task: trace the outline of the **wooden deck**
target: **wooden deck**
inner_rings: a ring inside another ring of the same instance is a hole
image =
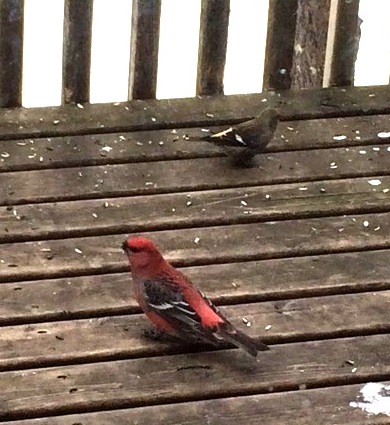
[[[17,425],[238,424],[389,424],[390,416],[372,415],[349,405],[361,399],[360,390],[366,382],[390,383],[390,201],[390,139],[377,135],[390,130],[390,93],[388,86],[354,89],[331,89],[281,94],[284,117],[267,152],[259,158],[259,167],[246,170],[232,169],[220,148],[204,143],[187,143],[182,134],[198,135],[202,128],[241,121],[254,116],[269,95],[232,96],[190,100],[136,101],[127,104],[71,106],[31,110],[13,109],[0,111],[0,327],[0,421]],[[170,260],[179,267],[232,318],[235,325],[271,345],[271,351],[260,353],[258,363],[232,347],[217,351],[146,340],[141,330],[148,325],[131,297],[127,261],[120,247],[125,235],[143,233],[155,240]]]

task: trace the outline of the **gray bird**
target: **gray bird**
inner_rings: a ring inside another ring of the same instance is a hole
[[[243,167],[249,167],[253,165],[253,159],[255,155],[263,152],[265,148],[271,140],[273,136],[279,121],[279,114],[275,108],[267,108],[256,117],[250,120],[228,128],[218,133],[198,138],[190,137],[186,140],[198,140],[211,142],[218,146],[240,148],[234,150],[232,158],[235,165]]]

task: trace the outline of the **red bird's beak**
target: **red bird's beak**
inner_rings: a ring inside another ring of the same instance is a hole
[[[130,253],[129,247],[128,247],[126,239],[122,244],[122,248],[127,255],[131,254]]]

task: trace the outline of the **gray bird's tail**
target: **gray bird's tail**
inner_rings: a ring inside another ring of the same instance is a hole
[[[256,358],[258,351],[264,351],[269,350],[269,347],[265,344],[261,342],[257,342],[247,335],[231,326],[231,329],[223,329],[223,327],[219,328],[217,333],[226,340],[238,347],[246,351],[247,353]]]

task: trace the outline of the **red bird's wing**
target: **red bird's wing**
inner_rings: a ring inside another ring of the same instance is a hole
[[[166,276],[159,278],[147,279],[141,282],[141,289],[146,302],[148,311],[152,311],[167,321],[172,328],[174,328],[179,336],[184,339],[195,339],[216,345],[220,342],[220,339],[214,335],[212,331],[202,326],[201,318],[185,299],[179,287],[173,283]]]

